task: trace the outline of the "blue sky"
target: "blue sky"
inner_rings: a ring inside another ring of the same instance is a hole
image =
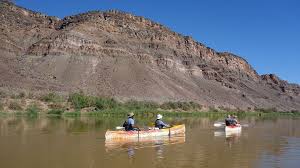
[[[62,18],[66,16],[92,10],[100,10],[117,9],[145,17],[162,24],[184,35],[190,35],[196,40],[218,51],[228,51],[243,57],[256,69],[259,74],[271,73],[275,73],[283,79],[291,82],[300,84],[300,8],[300,0],[15,0],[18,5],[37,11]]]

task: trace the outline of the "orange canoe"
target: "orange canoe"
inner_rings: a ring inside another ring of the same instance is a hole
[[[165,136],[169,136],[177,134],[181,134],[185,133],[185,126],[184,124],[182,125],[176,125],[170,128],[160,129],[156,129],[137,131],[113,131],[107,130],[105,137],[107,139],[122,139],[139,138],[154,137]]]

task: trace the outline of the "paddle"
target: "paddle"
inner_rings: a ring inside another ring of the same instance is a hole
[[[116,130],[122,130],[126,128],[124,127],[118,126],[117,125]]]
[[[249,127],[249,124],[241,124],[242,127]]]
[[[114,129],[119,130],[125,130],[125,127],[118,126]],[[139,131],[142,130],[138,127],[133,127]]]
[[[224,127],[225,125],[225,123],[221,122],[217,122],[219,123],[214,123],[214,127]]]
[[[225,123],[219,122],[215,123],[214,122],[214,127],[224,127],[225,125]],[[249,127],[249,124],[239,124],[243,127]]]

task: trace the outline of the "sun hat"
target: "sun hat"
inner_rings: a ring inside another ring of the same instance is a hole
[[[161,114],[157,114],[157,119],[162,119],[163,116]]]
[[[127,114],[129,118],[130,117],[133,117],[135,115],[133,114],[135,113],[131,112]]]

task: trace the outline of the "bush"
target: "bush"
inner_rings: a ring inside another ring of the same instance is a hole
[[[178,104],[174,102],[167,102],[163,103],[160,107],[163,109],[168,110],[174,109],[172,110],[178,109]]]
[[[37,115],[40,110],[36,104],[32,104],[34,105],[29,105],[31,106],[27,107],[26,112],[28,115],[33,116]]]
[[[19,111],[23,110],[23,109],[19,103],[17,102],[11,102],[8,107],[9,109]]]
[[[219,112],[219,110],[214,107],[209,107],[209,112]]]
[[[19,98],[25,98],[26,96],[25,92],[22,92],[18,94],[17,97],[17,98],[21,99]]]
[[[255,108],[255,112],[256,111],[264,113],[267,113],[278,112],[276,108]]]
[[[160,106],[156,103],[152,102],[136,101],[132,100],[130,101],[129,101],[125,103],[124,104],[125,107],[131,110],[135,110],[148,109],[156,109]]]
[[[95,105],[98,110],[111,109],[118,107],[118,102],[111,98],[112,99],[108,98],[96,98],[95,103]]]
[[[168,110],[175,110],[180,109],[186,111],[197,110],[201,110],[202,108],[202,106],[194,102],[165,102],[167,103],[163,103],[160,107],[163,109]]]
[[[0,102],[0,111],[4,109],[4,104],[3,106],[2,102]]]
[[[64,104],[62,103],[50,103],[52,104],[48,104],[48,108],[53,109],[61,109],[65,108]]]
[[[63,100],[63,98],[59,95],[55,93],[50,93],[41,97],[41,100],[45,102],[62,102]]]
[[[57,115],[62,115],[63,114],[65,110],[63,109],[53,109],[47,112],[49,113],[46,114]]]
[[[88,107],[95,106],[96,102],[96,98],[95,97],[87,96],[86,96],[81,93],[74,93],[70,95],[68,101],[72,103],[72,104],[76,109],[80,109]]]

